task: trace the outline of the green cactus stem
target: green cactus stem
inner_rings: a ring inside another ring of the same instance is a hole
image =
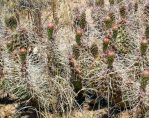
[[[50,23],[49,23],[47,28],[48,36],[49,41],[51,38],[52,38],[54,29],[54,24]]]
[[[13,41],[8,43],[7,44],[7,49],[10,54],[13,50]]]
[[[109,42],[110,44],[110,39],[107,37],[106,36],[103,40],[103,52],[105,52],[108,48]]]
[[[27,52],[27,49],[23,47],[21,48],[20,49],[19,54],[22,65],[26,60]]]
[[[145,55],[148,47],[148,40],[146,39],[142,39],[140,48],[141,52],[141,55]]]
[[[86,23],[86,15],[84,11],[81,15],[80,24],[80,28],[85,29],[86,25],[87,21]]]
[[[109,16],[111,19],[113,24],[114,22],[115,24],[115,15],[112,11],[110,14],[109,12]]]
[[[117,0],[117,3],[119,3],[123,1],[124,0]]]
[[[78,45],[73,45],[72,49],[73,51],[73,55],[75,59],[79,59],[78,58],[80,55],[80,50]]]
[[[146,24],[145,34],[146,38],[149,38],[149,22],[147,23]]]
[[[120,14],[120,15],[122,18],[126,18],[127,13],[126,12],[126,6],[121,6],[119,10]]]
[[[149,71],[148,70],[144,70],[142,73],[141,84],[141,88],[145,91],[146,86],[149,79]]]
[[[103,6],[104,6],[104,0],[96,0],[96,5]]]
[[[92,54],[94,58],[97,58],[99,54],[99,52],[98,47],[96,43],[94,43],[92,44],[90,49]]]
[[[113,66],[114,59],[115,57],[115,53],[112,51],[108,51],[107,56],[107,63],[109,68]]]
[[[117,36],[118,32],[118,26],[117,25],[113,25],[112,28],[113,33],[112,37],[114,40]]]
[[[83,33],[82,29],[77,29],[76,34],[76,43],[79,45],[81,45],[81,41],[82,33]]]
[[[148,1],[145,5],[145,10],[144,8],[145,13],[147,13],[149,9],[149,3]]]
[[[16,29],[17,25],[17,21],[16,17],[12,15],[13,16],[6,16],[5,19],[5,23],[6,27],[10,28],[12,30]]]
[[[110,16],[108,16],[104,18],[104,22],[106,29],[108,29],[112,27],[113,21]]]
[[[137,12],[138,10],[138,3],[137,1],[134,5],[134,11]]]
[[[115,0],[109,0],[110,5],[113,5],[115,2]]]

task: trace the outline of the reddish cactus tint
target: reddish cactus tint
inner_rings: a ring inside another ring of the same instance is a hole
[[[53,23],[49,23],[48,25],[48,29],[54,29],[54,24]]]

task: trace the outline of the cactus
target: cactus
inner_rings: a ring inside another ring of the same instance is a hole
[[[113,46],[115,46],[118,52],[118,54],[122,54],[123,55],[127,54],[131,52],[131,47],[132,49],[130,42],[130,40],[127,35],[128,35],[126,29],[125,28],[125,24],[123,24],[118,28],[117,32],[115,32],[117,35],[115,40],[113,40],[113,44],[116,44]]]
[[[117,25],[113,25],[112,28],[113,33],[112,36],[112,37],[114,41],[116,37],[117,37],[118,31],[118,26]]]
[[[53,35],[54,25],[51,23],[49,23],[47,29],[48,34],[48,38],[50,41]]]
[[[94,58],[97,58],[99,55],[99,51],[98,47],[96,43],[93,43],[91,46],[91,52]]]
[[[96,0],[96,5],[103,6],[104,4],[104,0]]]
[[[85,12],[83,12],[80,17],[80,27],[81,29],[85,29],[87,23],[86,20],[86,16]]]
[[[23,47],[22,47],[19,52],[20,53],[19,56],[20,54],[21,63],[24,63],[26,59],[27,53],[27,49]]]
[[[104,21],[106,29],[108,29],[112,27],[113,20],[114,19],[109,16],[108,16],[106,17],[105,17]]]
[[[148,40],[146,39],[142,39],[140,48],[141,52],[141,55],[145,55],[148,47]]]
[[[81,41],[82,33],[83,33],[82,29],[77,29],[76,32],[76,43],[79,45],[81,45]]]
[[[119,10],[120,11],[120,15],[122,18],[126,18],[126,14],[127,16],[126,12],[127,14],[126,7],[127,6],[121,6]]]
[[[112,67],[113,61],[114,63],[115,53],[112,51],[108,51],[107,55],[107,59],[108,67]]]
[[[73,45],[72,49],[73,51],[73,55],[75,59],[79,59],[78,58],[80,55],[80,49],[78,45]]]
[[[149,23],[146,24],[145,34],[146,38],[149,38]]]
[[[108,48],[109,42],[110,44],[110,39],[107,37],[106,36],[103,40],[103,52],[105,52]]]
[[[7,16],[5,17],[5,21],[6,27],[10,28],[12,30],[16,29],[17,25],[17,21],[16,17],[12,15],[13,16]]]
[[[141,83],[141,87],[144,91],[145,90],[147,83],[149,79],[149,71],[148,70],[144,70],[142,73]]]
[[[109,0],[111,6],[112,5],[116,2],[113,0]]]

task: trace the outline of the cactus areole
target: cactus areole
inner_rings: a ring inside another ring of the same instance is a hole
[[[47,27],[48,35],[48,36],[49,41],[52,37],[54,28],[54,24],[53,23],[49,23]]]

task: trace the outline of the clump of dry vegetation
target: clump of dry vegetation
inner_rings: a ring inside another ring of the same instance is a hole
[[[15,118],[25,117],[38,118],[52,118],[56,117],[69,118],[149,118],[149,113],[149,52],[148,48],[149,42],[149,3],[144,0],[71,0],[62,0],[64,1],[56,0],[0,0],[0,85],[0,118],[10,117]]]

